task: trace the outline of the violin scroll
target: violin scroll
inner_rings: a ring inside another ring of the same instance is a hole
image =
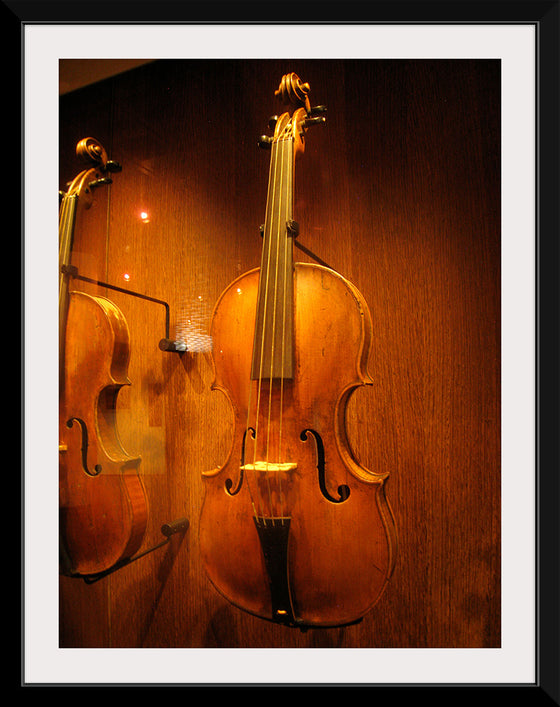
[[[310,110],[310,105],[308,95],[310,91],[310,87],[308,83],[303,83],[299,77],[293,72],[283,76],[280,83],[279,87],[275,92],[275,96],[279,97],[282,103],[287,105],[291,104],[296,106],[305,108],[308,113]]]
[[[76,148],[76,154],[79,159],[87,164],[90,163],[105,168],[108,161],[107,153],[105,149],[95,138],[88,137],[78,141]]]
[[[121,171],[121,166],[118,162],[108,159],[107,153],[104,147],[95,138],[87,137],[78,142],[76,148],[76,154],[79,159],[86,164],[91,164],[102,172],[114,172]],[[110,179],[105,179],[102,183],[110,183]]]
[[[72,197],[80,197],[83,208],[90,208],[92,201],[92,190],[98,186],[112,183],[112,178],[103,175],[109,172],[119,172],[122,168],[118,161],[108,160],[105,148],[95,138],[89,137],[79,141],[76,146],[76,156],[88,166],[75,177],[73,181],[69,183],[67,192],[61,196]]]
[[[303,83],[301,79],[293,72],[283,76],[278,89],[275,92],[275,96],[279,97],[281,102],[286,105],[293,105],[299,108],[304,108],[306,117],[304,127],[308,127],[315,124],[321,124],[327,122],[323,114],[327,110],[325,106],[319,106],[311,107],[309,100],[310,87],[309,83]]]
[[[270,149],[273,144],[279,140],[294,139],[294,151],[296,155],[304,151],[304,133],[310,126],[326,123],[326,107],[321,105],[312,108],[309,101],[310,85],[304,82],[293,72],[283,76],[278,89],[274,92],[283,104],[296,106],[290,120],[289,113],[284,113],[281,117],[273,116],[269,122],[269,127],[274,129],[274,138],[263,135],[258,140],[259,148]]]

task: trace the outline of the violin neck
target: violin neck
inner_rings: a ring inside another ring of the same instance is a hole
[[[293,331],[293,232],[291,227],[293,212],[294,155],[294,139],[289,137],[274,142],[272,146],[265,221],[263,239],[251,376],[253,380],[278,378],[293,379],[294,338]]]
[[[74,226],[76,217],[77,195],[64,195],[59,210],[59,344],[61,354],[65,336],[65,329],[68,307],[69,275],[64,272],[64,267],[70,265],[71,254],[72,250]]]
[[[64,195],[59,210],[59,284],[63,281],[64,277],[63,267],[70,265],[70,261],[73,242],[73,235],[77,202],[77,195]]]

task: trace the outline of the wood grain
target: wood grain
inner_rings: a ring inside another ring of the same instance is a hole
[[[183,338],[193,353],[162,352],[157,345],[165,333],[165,308],[154,302],[82,283],[84,290],[109,296],[124,313],[131,331],[130,384],[119,396],[118,424],[123,446],[138,452],[151,515],[141,551],[162,540],[161,525],[183,516],[191,522],[187,533],[94,585],[60,577],[61,647],[498,647],[500,640],[500,68],[497,61],[256,61],[158,61],[62,97],[60,119],[60,184],[77,173],[73,146],[87,134],[96,137],[122,166],[108,190],[100,191],[76,237],[77,262],[82,273],[169,303],[171,337]],[[327,124],[309,131],[306,150],[296,166],[294,216],[301,227],[294,254],[297,261],[326,263],[357,286],[371,310],[373,326],[369,371],[374,384],[355,391],[348,405],[348,436],[354,452],[365,468],[391,473],[386,488],[399,532],[399,548],[390,585],[372,611],[355,627],[301,631],[271,624],[238,610],[218,594],[205,577],[196,538],[203,495],[202,472],[224,464],[233,438],[233,416],[225,398],[210,391],[213,375],[207,337],[211,314],[219,295],[234,278],[259,265],[269,157],[255,145],[275,109],[274,92],[282,75],[292,70],[311,86],[310,101],[328,106]]]

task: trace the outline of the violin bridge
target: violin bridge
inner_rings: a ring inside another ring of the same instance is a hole
[[[241,469],[245,471],[264,472],[268,472],[273,473],[295,471],[297,468],[297,464],[289,462],[280,463],[274,462],[256,461],[256,462],[242,465]]]

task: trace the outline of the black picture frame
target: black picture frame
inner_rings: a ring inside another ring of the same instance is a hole
[[[509,2],[372,2],[318,3],[314,2],[252,3],[151,1],[147,2],[27,2],[23,0],[4,0],[0,5],[4,67],[14,67],[14,57],[19,57],[22,71],[5,71],[3,93],[12,111],[6,116],[11,134],[21,134],[24,116],[23,96],[23,27],[28,24],[69,22],[114,24],[123,23],[274,23],[291,21],[277,18],[297,18],[298,22],[320,23],[495,24],[531,24],[537,31],[536,81],[537,91],[536,111],[537,129],[535,150],[537,159],[536,200],[536,311],[537,335],[535,343],[537,408],[535,465],[537,476],[536,539],[537,576],[536,647],[536,683],[524,685],[367,685],[308,686],[332,690],[339,686],[378,690],[374,697],[393,697],[391,690],[400,689],[403,698],[420,697],[440,702],[455,697],[459,691],[467,690],[466,699],[499,700],[511,697],[535,704],[560,704],[559,600],[560,588],[558,567],[560,555],[558,421],[559,361],[558,332],[559,310],[558,272],[559,212],[559,94],[559,1]],[[13,166],[21,164],[24,145],[12,139],[7,141],[5,159]],[[21,657],[20,687],[45,687],[25,683],[23,651]],[[20,200],[23,192],[22,181],[11,179],[7,185],[8,192],[20,185]],[[256,687],[298,688],[289,684]],[[21,257],[21,283],[25,276]],[[26,386],[22,367],[22,389]],[[26,345],[22,334],[21,351]],[[185,688],[211,687],[186,685]],[[22,610],[22,627],[26,619]]]

